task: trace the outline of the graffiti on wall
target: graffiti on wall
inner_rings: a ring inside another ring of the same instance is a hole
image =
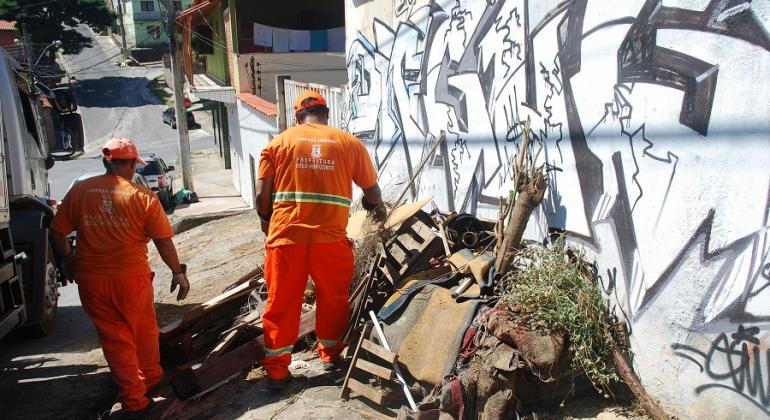
[[[702,351],[690,346],[678,343],[672,344],[672,349],[676,351],[679,356],[688,360],[695,364],[701,372],[705,374],[711,382],[696,387],[695,392],[700,394],[710,389],[726,389],[735,393],[755,405],[770,417],[770,346],[766,332],[765,337],[759,337],[759,327],[746,327],[739,325],[737,331],[731,334],[721,333],[711,344],[707,351]]]
[[[620,2],[605,0],[536,1],[532,0],[394,0],[392,16],[374,16],[349,44],[347,62],[350,84],[350,130],[368,143],[382,182],[410,179],[442,131],[447,136],[447,148],[439,148],[417,180],[414,195],[434,195],[444,208],[496,218],[499,196],[506,196],[525,121],[531,119],[530,137],[545,146],[539,160],[548,170],[550,189],[540,212],[530,223],[543,236],[549,227],[565,230],[573,240],[597,252],[597,260],[607,271],[603,284],[632,326],[661,302],[680,295],[683,307],[674,322],[688,331],[719,335],[726,324],[750,323],[765,331],[770,323],[770,220],[770,175],[766,161],[770,153],[770,82],[770,12],[766,3],[741,0],[682,1],[638,0]],[[749,392],[767,410],[767,400]]]

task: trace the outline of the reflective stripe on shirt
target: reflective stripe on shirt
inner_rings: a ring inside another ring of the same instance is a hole
[[[347,208],[351,206],[351,199],[343,196],[329,194],[298,192],[278,192],[273,194],[273,202],[296,202],[319,203],[339,206]]]

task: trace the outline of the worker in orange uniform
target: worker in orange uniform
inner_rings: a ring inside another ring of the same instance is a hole
[[[152,239],[162,259],[172,272],[171,293],[179,286],[177,300],[184,300],[189,290],[186,267],[180,263],[172,239],[173,234],[166,215],[157,196],[148,188],[131,182],[138,162],[144,164],[133,142],[128,139],[121,138],[110,140],[102,150],[106,174],[84,180],[74,185],[64,198],[51,224],[54,251],[64,258],[64,265],[74,267],[74,279],[77,283],[82,306],[96,326],[99,339],[114,380],[120,388],[118,401],[111,411],[110,418],[138,418],[147,414],[153,407],[153,401],[145,395],[148,389],[162,382],[163,372],[159,362],[159,332],[154,305],[153,278],[147,256],[147,242]],[[67,236],[73,231],[77,231],[77,250],[71,249]]]
[[[293,346],[297,339],[302,304],[309,274],[315,283],[316,301],[316,332],[319,343],[319,354],[327,370],[333,369],[345,345],[342,341],[349,315],[348,299],[353,273],[353,249],[345,236],[352,196],[352,183],[363,189],[362,205],[380,220],[384,218],[385,211],[375,170],[365,147],[359,139],[345,132],[327,125],[329,112],[325,99],[319,93],[310,91],[299,96],[294,105],[298,124],[279,134],[262,150],[257,185],[257,209],[266,237],[265,278],[268,289],[268,299],[263,318],[266,357],[261,361],[269,376],[268,389],[280,391],[291,379],[288,369]]]

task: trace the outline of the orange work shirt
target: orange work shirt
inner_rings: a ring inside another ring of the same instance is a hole
[[[346,238],[346,229],[352,197],[352,182],[364,189],[374,186],[377,180],[377,175],[365,146],[359,139],[339,129],[321,124],[302,124],[290,128],[275,137],[261,152],[258,179],[273,178],[273,211],[266,246],[290,244],[337,242]]]
[[[131,182],[121,177],[112,175],[103,175],[84,180],[74,185],[62,201],[52,222],[51,229],[60,234],[67,235],[73,231],[77,231],[77,249],[78,261],[75,271],[75,279],[106,279],[127,277],[150,273],[150,268],[147,256],[149,239],[162,239],[174,237],[166,215],[156,195],[149,189]]]

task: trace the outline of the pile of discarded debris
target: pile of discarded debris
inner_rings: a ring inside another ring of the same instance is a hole
[[[400,418],[513,418],[531,409],[557,406],[584,384],[606,395],[619,378],[626,383],[654,419],[666,416],[646,394],[628,364],[627,341],[622,324],[612,317],[595,285],[592,266],[558,240],[547,246],[521,242],[530,213],[542,200],[546,185],[544,169],[530,164],[538,159],[529,155],[530,146],[525,135],[515,167],[515,189],[509,197],[500,199],[500,215],[497,221],[483,220],[468,214],[442,213],[429,198],[393,208],[384,224],[374,224],[364,212],[352,214],[347,233],[356,245],[356,272],[349,299],[351,314],[346,336],[348,369],[341,390],[341,398],[360,397],[398,409]],[[255,365],[264,356],[261,319],[266,293],[261,268],[242,277],[219,296],[191,310],[174,323],[161,328],[162,351],[184,360],[171,384],[180,402],[208,393]],[[315,308],[307,303],[300,321],[300,339],[313,336]]]

